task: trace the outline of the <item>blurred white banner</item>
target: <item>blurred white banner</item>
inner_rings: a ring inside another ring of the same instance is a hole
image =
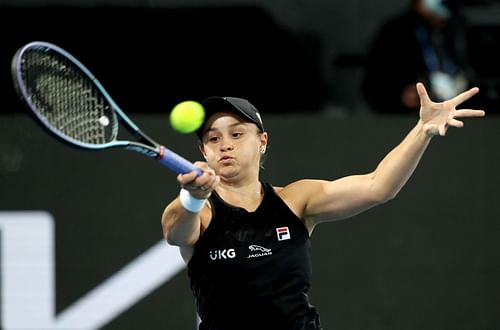
[[[1,328],[7,330],[32,329],[62,329],[67,330],[76,329],[99,329],[167,281],[184,268],[184,263],[176,247],[170,246],[163,240],[157,243],[60,313],[55,316],[55,278],[54,219],[49,213],[41,211],[20,211],[18,212],[0,212],[1,286]]]

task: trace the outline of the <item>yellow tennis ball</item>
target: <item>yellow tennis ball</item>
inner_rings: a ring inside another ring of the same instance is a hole
[[[205,111],[202,105],[195,101],[185,101],[176,105],[172,110],[170,114],[170,123],[173,129],[181,133],[190,133],[196,131],[202,124],[204,120],[205,116]]]

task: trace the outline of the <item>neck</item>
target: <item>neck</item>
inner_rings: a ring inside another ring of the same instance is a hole
[[[225,194],[227,193],[231,194],[235,194],[243,196],[246,196],[246,198],[253,198],[260,197],[262,193],[261,183],[257,180],[250,183],[244,184],[232,182],[227,182],[221,181],[219,185],[218,185],[216,189],[217,193],[221,194]]]
[[[216,191],[223,200],[234,206],[245,208],[249,211],[254,211],[259,206],[263,196],[263,189],[261,183],[257,180],[247,184],[237,184],[229,182],[222,182],[217,186]]]

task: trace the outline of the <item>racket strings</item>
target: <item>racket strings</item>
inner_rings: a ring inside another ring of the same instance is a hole
[[[49,125],[61,133],[80,142],[90,144],[103,144],[111,141],[117,136],[117,123],[111,106],[89,77],[77,66],[56,54],[43,50],[33,50],[25,53],[25,58],[23,70],[24,78],[30,94],[30,99]]]

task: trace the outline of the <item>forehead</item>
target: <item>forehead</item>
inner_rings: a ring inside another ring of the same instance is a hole
[[[221,129],[225,127],[231,127],[240,124],[254,124],[246,119],[238,115],[233,112],[225,111],[220,111],[222,112],[217,112],[210,115],[206,121],[203,130],[203,134],[210,130],[217,129]]]

